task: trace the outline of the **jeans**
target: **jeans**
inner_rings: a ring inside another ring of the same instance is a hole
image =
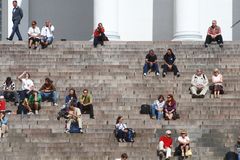
[[[58,93],[56,91],[46,92],[41,92],[43,91],[40,92],[42,99],[42,101],[50,100],[51,102],[56,103],[57,103],[58,97]]]
[[[19,30],[19,21],[17,20],[15,21],[13,21],[12,33],[11,34],[9,38],[11,40],[13,39],[15,32],[17,35],[19,40],[22,40],[22,37]]]
[[[215,41],[219,44],[223,44],[223,39],[221,35],[216,36],[214,39],[209,35],[207,35],[205,42],[205,44],[209,44],[213,41]]]
[[[163,118],[163,113],[158,111],[158,110],[155,109],[156,105],[157,104],[152,104],[151,107],[151,117],[156,116],[156,119],[161,120],[162,116]]]
[[[153,71],[155,71],[155,73],[159,73],[159,67],[157,63],[153,63],[151,67],[150,64],[145,63],[143,68],[143,72],[146,73],[151,69]]]
[[[238,160],[240,160],[240,151],[238,154]]]
[[[169,71],[173,71],[175,76],[176,75],[179,73],[177,66],[173,64],[172,67],[172,69],[170,70],[167,65],[168,64],[164,64],[162,67],[163,69],[163,73],[167,73]]]
[[[93,41],[94,47],[97,47],[98,44],[104,45],[103,36],[104,35],[97,37],[94,38],[94,43]]]

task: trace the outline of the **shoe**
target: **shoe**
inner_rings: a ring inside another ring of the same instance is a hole
[[[26,114],[28,115],[33,115],[33,112],[31,111]]]
[[[54,103],[53,106],[58,106],[58,104],[56,103]]]
[[[92,119],[95,119],[94,115],[93,117],[89,117]]]
[[[37,48],[37,46],[35,46],[34,49],[35,51]]]
[[[142,75],[146,76],[148,74],[145,73]]]
[[[67,128],[64,133],[70,134],[69,130]]]
[[[162,77],[165,77],[166,75],[165,71],[164,73],[163,71]]]
[[[192,94],[192,98],[198,98],[198,95]]]
[[[204,44],[205,48],[208,48],[208,44]]]
[[[180,77],[180,73],[178,72],[176,76],[179,77]]]
[[[38,110],[36,110],[35,113],[37,116],[39,114]]]
[[[199,95],[198,98],[204,98],[206,96],[202,95]]]
[[[9,38],[5,38],[7,39],[6,40],[11,41],[13,40]]]
[[[80,134],[83,134],[83,132],[81,128],[80,130]]]
[[[223,48],[223,43],[220,43],[219,46],[221,48]]]
[[[156,74],[156,76],[159,76],[160,75],[158,71]]]

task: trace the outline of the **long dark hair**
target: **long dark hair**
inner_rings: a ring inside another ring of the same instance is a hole
[[[12,84],[12,82],[11,77],[7,77],[5,82],[6,82],[7,87],[8,86]]]
[[[168,51],[172,52],[170,53],[173,54],[173,52],[171,48],[168,48]]]
[[[164,96],[163,95],[159,95],[158,98],[159,101],[161,98],[164,100]]]
[[[118,124],[120,120],[122,117],[123,116],[118,116],[117,121],[116,119],[116,124]]]
[[[70,96],[71,96],[77,99],[76,92],[74,88],[70,88],[69,91],[69,93],[72,89],[73,93],[73,95],[70,95],[70,92],[69,95]]]
[[[44,80],[48,82],[48,84],[52,84],[53,82],[50,78],[46,77],[48,78],[44,78],[46,79]]]
[[[167,99],[167,104],[171,103],[171,105],[175,104],[176,102],[174,99],[172,94],[170,94],[166,97],[171,97],[171,100]]]

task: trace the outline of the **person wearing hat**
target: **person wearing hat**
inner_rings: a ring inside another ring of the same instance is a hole
[[[217,68],[213,70],[212,80],[213,84],[213,88],[214,98],[219,98],[220,92],[222,89],[223,91],[223,87],[222,82],[223,84],[223,78],[222,73],[221,75],[219,71]]]
[[[237,142],[235,146],[236,152],[238,155],[238,160],[240,160],[240,136],[238,136],[238,138]]]
[[[190,139],[187,135],[187,134],[186,130],[181,130],[180,135],[178,138],[179,147],[181,150],[182,156],[185,156],[183,157],[188,156],[185,154],[189,151],[187,150],[190,150]]]
[[[173,141],[171,137],[171,130],[167,130],[165,135],[162,135],[159,139],[159,143],[158,148],[160,152],[161,155],[161,152],[166,152],[166,159],[170,159],[171,156],[172,144]]]

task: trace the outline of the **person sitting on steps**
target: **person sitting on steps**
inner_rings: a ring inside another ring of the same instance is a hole
[[[95,119],[94,114],[93,107],[92,102],[93,104],[93,98],[91,94],[89,93],[88,89],[84,89],[81,96],[80,97],[79,104],[78,104],[80,109],[82,113],[86,113],[89,112],[90,116],[91,119]]]
[[[40,34],[40,30],[38,26],[37,27],[37,23],[36,21],[32,21],[32,25],[33,26],[29,27],[28,34],[29,39],[28,37],[28,43],[29,49],[33,48],[31,47],[34,46],[34,50],[35,48],[36,50],[39,45],[40,39],[41,41],[40,36],[41,36]]]
[[[190,151],[191,153],[190,148],[190,139],[187,135],[187,131],[185,130],[181,130],[180,135],[178,138],[178,140],[179,146],[178,146],[181,150],[182,156],[184,157],[189,156],[191,155]]]
[[[51,44],[52,44],[52,43],[54,39],[54,35],[53,35],[55,28],[52,24],[50,20],[48,20],[45,22],[45,26],[42,27],[41,32],[41,41],[42,49],[48,48],[46,47]]]
[[[166,153],[166,160],[171,160],[169,159],[173,156],[171,155],[172,149],[172,143],[173,141],[171,137],[171,130],[167,130],[165,135],[160,136],[159,141],[158,149],[159,153],[159,156],[163,156],[164,153]]]
[[[28,100],[29,101],[29,105],[31,109],[32,110],[33,110],[36,115],[38,114],[40,109],[41,109],[41,102],[42,100],[40,92],[39,94],[38,91],[33,90],[33,92],[32,90]]]
[[[223,81],[223,78],[222,73],[221,75],[219,71],[216,67],[216,69],[214,69],[212,77],[213,89],[214,98],[219,98],[220,94],[221,91],[223,94],[223,83],[222,85]]]
[[[69,93],[65,98],[65,107],[68,108],[70,104],[71,103],[75,103],[74,106],[78,104],[78,101],[75,89],[74,88],[70,88],[72,89],[69,89]]]
[[[70,131],[71,124],[74,122],[77,122],[80,130],[80,133],[83,133],[82,128],[83,130],[82,123],[82,118],[80,109],[76,107],[74,102],[72,102],[69,107],[68,116],[68,118],[66,128],[66,133],[69,133]]]
[[[26,98],[28,98],[31,90],[33,90],[34,86],[34,84],[32,80],[30,78],[30,74],[28,72],[24,71],[22,74],[17,77],[17,79],[21,82],[22,82],[21,92],[20,90],[19,93],[19,97],[20,101],[22,101]],[[25,76],[25,78],[22,77]]]
[[[5,112],[0,112],[0,136],[1,138],[4,137],[5,134],[8,130],[8,119],[5,115]]]
[[[8,101],[14,101],[16,106],[19,102],[19,96],[16,90],[15,89],[15,84],[12,80],[11,77],[7,77],[5,82],[4,82],[2,86],[2,90],[0,94],[1,95],[3,95],[7,102]]]
[[[171,119],[175,120],[176,118],[176,101],[174,99],[172,94],[170,94],[167,96],[167,100],[165,104],[164,109],[163,111],[165,120],[173,120]]]
[[[201,69],[197,69],[196,73],[192,76],[191,85],[190,89],[192,96],[192,98],[204,98],[208,90],[208,79],[206,75],[205,75]]]
[[[57,104],[58,94],[57,94],[55,86],[54,87],[53,82],[50,78],[46,78],[45,81],[45,82],[39,90],[42,98],[42,101],[49,100],[53,103],[54,107],[55,106],[59,105]]]
[[[119,116],[116,121],[116,127],[115,125],[116,132],[116,136],[119,142],[134,142],[132,129],[128,128],[126,124],[124,123],[123,122],[123,117],[121,116]]]
[[[101,22],[100,24],[99,22],[98,26],[94,32],[94,40],[93,42],[94,44],[95,49],[99,43],[100,44],[103,46],[104,45],[104,41],[108,41],[108,39],[105,34],[105,32],[104,34],[105,30]]]
[[[157,60],[157,57],[153,50],[149,50],[149,53],[146,55],[145,62],[143,69],[143,75],[146,76],[148,71],[151,69],[151,71],[155,71],[155,73],[158,77],[159,75],[159,68]]]
[[[213,41],[216,41],[221,48],[223,47],[223,39],[221,33],[221,29],[218,25],[217,27],[217,21],[215,20],[212,21],[212,27],[211,25],[208,29],[208,32],[206,37],[205,44],[204,44],[206,48],[207,48],[209,44]]]
[[[180,76],[180,74],[177,67],[174,63],[176,58],[171,48],[170,47],[167,51],[167,52],[164,56],[164,64],[162,65],[163,71],[162,76],[164,77],[166,76],[168,71],[173,71],[174,75],[178,77]]]
[[[155,116],[157,117],[155,118],[160,120],[163,116],[163,109],[165,105],[164,95],[163,97],[163,95],[159,95],[158,99],[154,101],[154,102],[151,106],[151,116],[150,114],[151,119],[154,119],[154,115]]]

